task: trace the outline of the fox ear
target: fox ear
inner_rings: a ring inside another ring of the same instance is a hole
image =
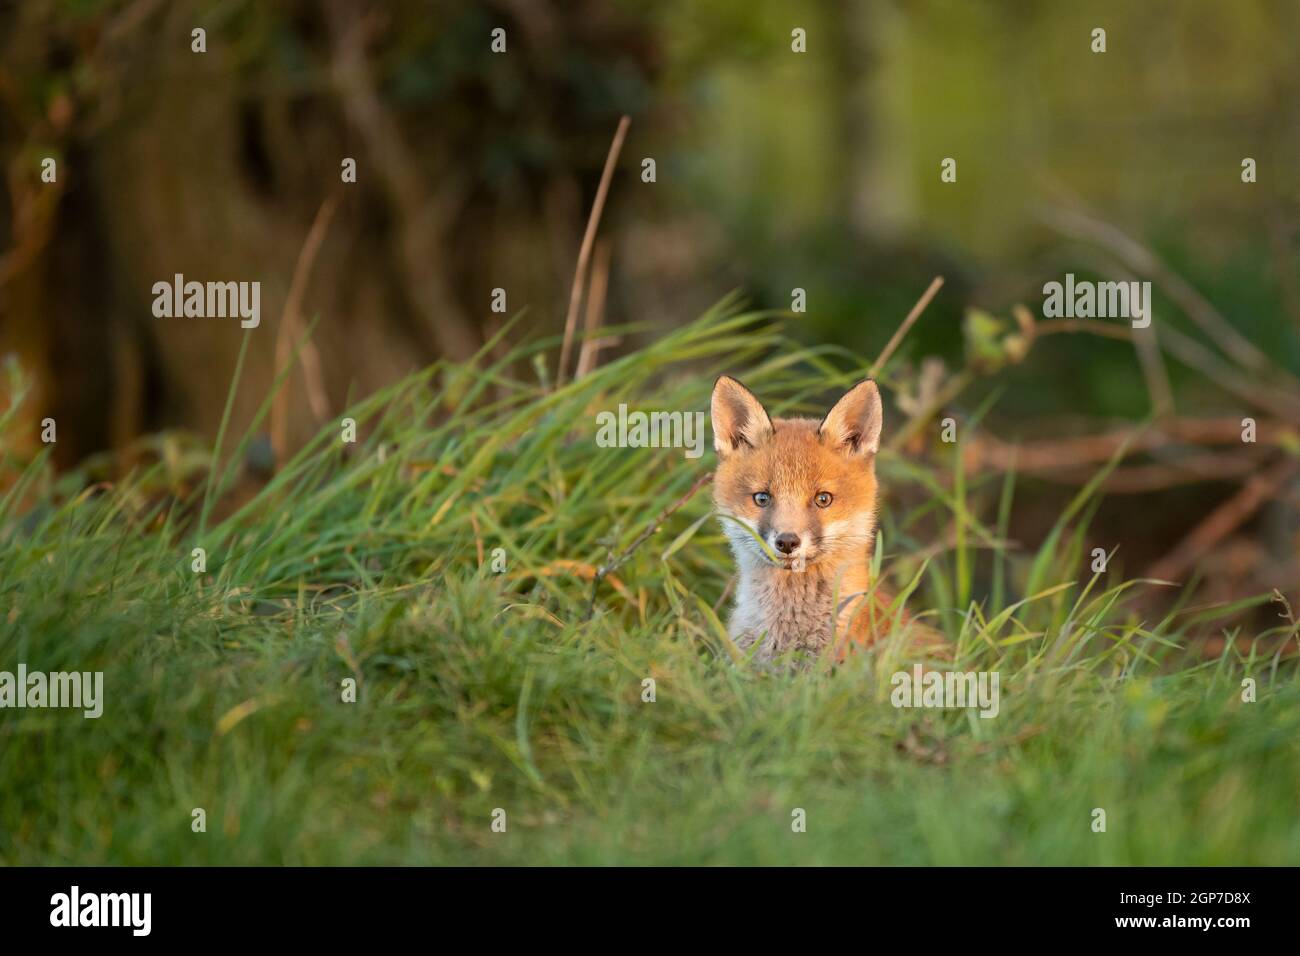
[[[756,447],[772,433],[773,429],[770,418],[757,397],[738,381],[727,376],[721,376],[715,384],[711,400],[711,418],[715,449],[720,457],[725,457],[742,446]]]
[[[875,381],[866,380],[856,385],[843,396],[828,413],[819,427],[819,435],[824,443],[853,457],[864,457],[878,453],[883,416],[881,400]]]

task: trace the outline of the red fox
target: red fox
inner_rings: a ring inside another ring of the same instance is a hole
[[[895,621],[892,596],[871,582],[870,552],[876,523],[877,487],[874,466],[884,417],[877,385],[869,379],[848,390],[820,423],[812,419],[771,419],[755,395],[734,378],[718,378],[711,398],[711,420],[719,462],[714,476],[714,500],[738,566],[739,579],[728,631],[742,650],[759,644],[754,657],[765,662],[791,651],[823,652],[833,644],[838,661],[855,647],[866,647],[888,634]],[[937,632],[903,616],[910,640],[936,650],[945,642]]]

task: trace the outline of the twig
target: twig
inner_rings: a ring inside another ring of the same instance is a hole
[[[555,383],[557,390],[563,383],[572,347],[572,341],[575,333],[582,290],[585,285],[588,265],[596,232],[603,209],[615,166],[630,124],[630,117],[624,115],[620,121],[612,142],[593,204],[580,250],[573,281],[565,326],[562,348]]]
[[[901,428],[896,430],[886,446],[894,452],[904,448],[914,435],[941,409],[960,394],[975,378],[974,373],[967,369],[954,375],[921,407],[917,410]]]
[[[647,540],[658,531],[664,522],[689,502],[702,486],[709,482],[713,476],[713,472],[706,472],[699,476],[686,493],[658,514],[654,520],[646,526],[634,541],[615,558],[609,559],[599,568],[594,576],[588,609],[584,620],[590,620],[593,614],[600,584],[604,577],[614,572]]]
[[[1166,325],[1163,331],[1162,341],[1167,352],[1189,367],[1196,369],[1221,387],[1256,406],[1293,421],[1300,419],[1300,398],[1293,392],[1265,383],[1259,374],[1242,372],[1228,366],[1198,341]]]
[[[1188,534],[1171,552],[1151,566],[1145,577],[1171,581],[1182,577],[1203,554],[1249,519],[1261,505],[1275,493],[1278,487],[1300,471],[1300,460],[1284,458],[1263,474],[1253,477],[1233,496],[1213,511]]]
[[[872,379],[881,367],[887,362],[912,326],[917,320],[944,283],[944,277],[936,276],[890,339],[886,346],[868,370],[867,377]]]
[[[1006,443],[986,431],[966,443],[967,464],[974,469],[983,467],[1003,471],[1013,468],[1018,472],[1054,471],[1080,465],[1108,461],[1121,446],[1127,445],[1130,453],[1156,450],[1181,443],[1210,446],[1240,444],[1242,431],[1240,418],[1215,418],[1207,419],[1173,418],[1154,426],[1125,428],[1100,434],[1016,444]],[[1279,445],[1295,439],[1294,433],[1278,422],[1263,420],[1257,424],[1256,439],[1260,445]]]
[[[1148,325],[1146,329],[1136,330],[1130,337],[1145,380],[1152,407],[1153,417],[1159,420],[1172,416],[1175,412],[1173,394],[1157,335],[1157,328],[1152,305],[1148,302]],[[1092,268],[1100,274],[1110,276],[1115,280],[1132,283],[1139,281],[1139,276],[1119,262],[1111,250],[1095,250],[1089,247],[1084,249],[1080,259],[1093,260]]]
[[[289,361],[292,342],[299,337],[301,329],[301,304],[312,268],[333,216],[337,203],[337,196],[330,196],[322,202],[298,256],[282,315],[277,336],[275,369],[277,376],[283,372]],[[302,365],[310,404],[318,424],[329,417],[329,407],[318,350],[309,339],[303,341],[301,348]],[[276,461],[281,463],[287,459],[287,410],[289,394],[286,382],[276,394],[273,401],[270,426],[272,446]]]
[[[610,246],[608,240],[602,240],[596,246],[593,272],[587,299],[583,342],[579,354],[575,379],[580,379],[594,369],[599,353],[605,341],[597,338],[597,333],[602,323],[607,292],[610,261]]]
[[[1050,319],[1037,321],[1035,325],[1035,336],[1041,336],[1062,333],[1084,333],[1126,341],[1132,341],[1133,337],[1131,329],[1127,326],[1115,324],[1093,319]]]
[[[1175,406],[1173,393],[1167,370],[1163,361],[1155,324],[1139,331],[1134,336],[1134,346],[1147,386],[1148,393],[1151,399],[1152,413],[1157,420],[1163,420],[1175,415]]]
[[[1300,418],[1300,403],[1287,392],[1273,388],[1256,386],[1250,378],[1227,366],[1215,355],[1198,342],[1166,325],[1160,343],[1165,351],[1185,365],[1198,371],[1225,390],[1261,409],[1267,410],[1283,418],[1294,419]],[[1126,341],[1134,341],[1133,330],[1127,326],[1088,319],[1053,319],[1035,323],[1036,337],[1062,333],[1084,333]]]
[[[1108,494],[1139,494],[1183,485],[1207,482],[1221,482],[1242,478],[1259,470],[1261,457],[1257,454],[1223,454],[1203,453],[1186,455],[1168,463],[1151,463],[1115,468],[1102,483],[1099,490]],[[1060,484],[1075,486],[1085,485],[1097,475],[1095,466],[1062,465],[1062,471],[1038,472],[1037,477]]]
[[[1073,209],[1056,208],[1044,211],[1043,218],[1053,227],[1066,234],[1089,240],[1109,249],[1136,272],[1150,277],[1159,283],[1190,319],[1208,335],[1223,351],[1242,366],[1257,372],[1266,368],[1277,371],[1266,355],[1239,333],[1201,294],[1170,268],[1151,250],[1115,226]]]

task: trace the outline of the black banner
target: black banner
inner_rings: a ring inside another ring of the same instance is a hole
[[[1071,940],[1100,938],[1183,945],[1196,938],[1227,946],[1279,933],[1290,924],[1284,909],[1295,898],[1293,869],[805,869],[689,870],[615,869],[280,869],[44,868],[0,870],[0,907],[7,940],[77,936],[79,941],[243,943],[249,941],[374,942],[378,933],[426,933],[436,925],[457,936],[474,926],[490,933],[493,946],[513,931],[535,943],[559,934],[579,941],[591,933],[613,945],[607,930],[621,926],[631,934],[669,932],[688,924],[723,942],[766,936],[774,922],[821,936],[828,928],[871,936],[923,929],[926,942],[996,938],[1028,929],[1054,933]]]

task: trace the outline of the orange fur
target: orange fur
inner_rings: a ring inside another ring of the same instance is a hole
[[[883,415],[875,382],[865,381],[848,392],[821,422],[810,419],[771,419],[756,397],[737,381],[725,376],[715,384],[711,413],[719,464],[714,477],[714,500],[739,566],[739,581],[729,631],[742,649],[759,644],[755,655],[764,661],[791,651],[833,652],[840,660],[852,649],[869,646],[888,634],[896,621],[889,609],[894,597],[872,582],[870,563],[878,494],[874,465]],[[932,648],[943,643],[938,633],[903,616],[911,638]]]

